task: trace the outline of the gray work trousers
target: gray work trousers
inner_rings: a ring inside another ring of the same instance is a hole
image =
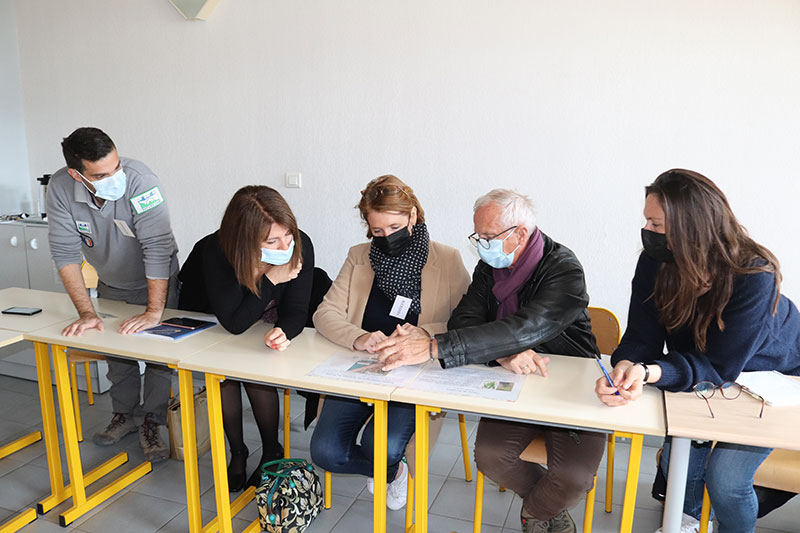
[[[148,362],[145,369],[143,400],[140,404],[141,378],[138,360],[107,356],[108,371],[107,376],[112,384],[110,390],[113,411],[132,418],[137,425],[142,425],[146,414],[152,413],[152,420],[161,425],[166,424],[167,410],[171,385],[172,370],[166,366]],[[147,305],[148,288],[138,290],[129,290],[113,288],[98,280],[97,292],[98,297],[138,305]],[[177,308],[179,283],[177,273],[170,278],[167,296],[166,307]]]
[[[479,423],[475,447],[475,458],[478,469],[495,482],[512,490],[523,498],[523,505],[528,514],[539,520],[549,520],[563,510],[574,506],[592,488],[593,480],[605,448],[606,435],[602,433],[544,426],[513,421],[482,418]],[[544,435],[547,453],[547,467],[520,459],[520,455],[535,437]]]

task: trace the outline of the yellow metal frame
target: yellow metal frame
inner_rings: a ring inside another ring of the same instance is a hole
[[[615,432],[613,436],[631,439],[625,490],[623,503],[622,516],[620,531],[623,533],[630,533],[632,528],[637,490],[643,443],[643,435],[634,433],[622,432]]]
[[[284,398],[283,420],[284,434],[284,458],[290,458],[290,425],[291,421],[290,410],[290,399],[291,389],[285,389],[283,394]]]
[[[466,427],[464,414],[458,414],[459,427],[462,450],[462,455],[464,464],[465,476],[465,481],[470,482],[472,481],[472,476],[469,455],[469,451]]]
[[[430,422],[429,417],[430,413],[440,413],[440,408],[421,405],[415,405],[415,462],[416,470],[414,484],[414,524],[410,525],[407,520],[406,530],[415,533],[427,533],[428,517],[428,508],[429,446],[429,426]],[[412,505],[407,501],[407,506]]]
[[[36,510],[32,508],[29,508],[15,516],[10,520],[3,524],[0,524],[0,533],[14,533],[37,518]]]
[[[84,475],[81,463],[72,391],[70,386],[69,369],[65,347],[60,345],[52,345],[53,359],[56,379],[56,383],[69,475],[71,482],[71,491],[63,490],[64,495],[72,496],[73,506],[59,515],[59,524],[64,527],[76,519],[123,489],[152,470],[151,464],[146,461],[121,476],[113,482],[87,497],[86,486],[98,478],[112,470],[127,460],[127,454],[120,454],[91,471],[93,476]],[[60,472],[60,454],[52,457],[57,463]],[[54,480],[54,472],[51,471],[51,486]],[[51,456],[48,452],[48,465],[51,465]],[[63,478],[57,480],[57,484],[63,484]],[[42,346],[46,358],[46,345]],[[57,434],[53,433],[52,438],[57,439]],[[45,425],[46,436],[49,428]],[[43,384],[40,382],[40,393]],[[53,409],[53,419],[55,414]]]
[[[374,489],[373,514],[373,531],[382,533],[386,531],[386,505],[387,443],[387,426],[388,402],[384,400],[377,400],[366,398],[361,398],[361,402],[374,404],[373,426],[374,430],[374,454],[373,467]]]
[[[208,406],[211,452],[217,510],[217,516],[204,527],[198,529],[204,532],[232,533],[232,517],[247,505],[255,496],[255,488],[249,487],[235,501],[230,503],[225,450],[225,439],[222,421],[220,382],[226,378],[221,375],[206,373],[205,378]],[[373,523],[375,532],[386,532],[386,485],[387,453],[387,423],[388,401],[361,398],[362,402],[374,404],[374,474],[375,490]],[[198,507],[194,510],[190,510],[190,528],[199,523],[200,519],[199,498],[189,494],[190,476],[193,484],[196,477],[196,450],[191,450],[195,457],[195,469],[190,473],[187,467],[187,495],[190,501],[197,501]],[[186,394],[183,387],[191,387],[191,371],[178,371],[182,384],[181,393]],[[330,508],[330,474],[325,471],[325,509]],[[247,527],[245,531],[259,531],[259,524],[257,519]],[[184,441],[186,444],[188,427],[184,424]],[[181,402],[182,408],[188,402]],[[284,399],[288,400],[285,392]]]
[[[40,431],[36,431],[19,438],[7,444],[0,447],[0,458],[3,458],[16,452],[42,439],[42,435]]]

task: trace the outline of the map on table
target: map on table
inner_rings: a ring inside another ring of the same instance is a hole
[[[416,376],[420,370],[419,366],[405,366],[386,372],[382,370],[382,364],[378,363],[377,359],[364,352],[341,351],[335,353],[308,373],[308,376],[321,377],[381,385],[386,385],[398,387],[404,386]]]

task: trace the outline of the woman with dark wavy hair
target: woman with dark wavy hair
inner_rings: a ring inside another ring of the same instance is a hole
[[[613,357],[612,388],[604,377],[596,381],[597,396],[609,406],[623,405],[638,398],[646,382],[666,391],[710,391],[716,386],[735,381],[742,371],[776,370],[789,375],[800,375],[800,315],[795,305],[780,293],[781,274],[778,260],[768,249],[754,241],[736,219],[722,191],[709,179],[694,171],[675,169],[662,174],[646,188],[645,225],[641,232],[644,250],[639,259],[634,277],[626,331]],[[684,510],[683,530],[690,531],[698,526],[705,482],[718,521],[720,533],[754,531],[759,506],[752,485],[754,472],[772,450],[767,448],[720,443],[715,446],[692,446]],[[661,467],[666,473],[670,449],[668,441],[661,456]],[[759,406],[744,402],[739,408],[752,411],[753,418],[759,418]]]

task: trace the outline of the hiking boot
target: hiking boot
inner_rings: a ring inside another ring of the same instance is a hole
[[[549,520],[549,533],[576,533],[576,527],[573,520],[566,509],[565,509]]]
[[[548,533],[550,521],[548,520],[538,520],[532,517],[525,517],[522,513],[520,517],[521,521],[521,529],[522,533]]]
[[[169,457],[169,448],[160,437],[160,425],[152,420],[152,413],[147,413],[144,422],[139,428],[139,437],[140,445],[143,451],[145,460],[152,463],[162,461]]]
[[[101,446],[109,446],[118,442],[127,435],[136,431],[136,425],[132,419],[121,413],[114,413],[110,423],[102,430],[94,434],[93,439],[94,443]]]

